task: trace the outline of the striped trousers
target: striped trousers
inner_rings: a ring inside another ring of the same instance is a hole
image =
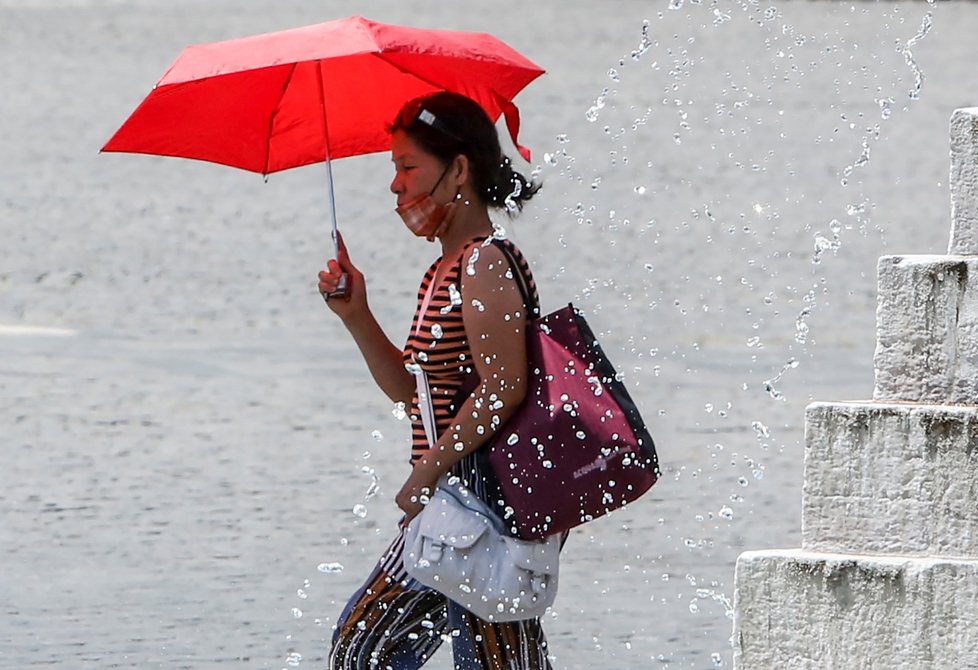
[[[399,533],[361,588],[353,595],[340,616],[334,632],[329,666],[330,670],[415,670],[422,667],[445,639],[450,640],[456,670],[552,670],[547,655],[547,643],[538,619],[494,624],[480,619],[443,595],[419,583],[405,572],[402,555],[404,544],[403,533]]]

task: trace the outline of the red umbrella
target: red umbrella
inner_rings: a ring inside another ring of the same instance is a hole
[[[214,162],[265,174],[326,160],[334,240],[336,224],[329,159],[388,150],[390,142],[387,128],[402,105],[411,98],[440,90],[458,92],[478,102],[494,121],[503,113],[514,144],[527,161],[530,153],[517,142],[519,114],[511,99],[544,71],[504,43],[488,34],[392,26],[356,16],[316,25],[185,48],[147,97],[101,150],[184,157]]]

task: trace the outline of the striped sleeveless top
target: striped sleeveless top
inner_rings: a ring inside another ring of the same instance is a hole
[[[462,288],[462,266],[465,258],[474,245],[486,243],[487,237],[478,237],[465,246],[459,258],[446,260],[440,257],[429,267],[422,280],[417,296],[418,304],[413,320],[410,333],[403,351],[404,366],[416,364],[425,372],[429,385],[435,420],[435,432],[438,436],[448,427],[458,409],[453,402],[463,383],[474,370],[468,336],[464,327],[462,309],[465,299]],[[429,447],[423,423],[420,415],[417,391],[414,391],[410,412],[412,428],[412,443],[411,464],[422,457]],[[511,251],[519,266],[512,272],[522,272],[535,298],[537,291],[529,266],[522,254],[509,240],[500,240]],[[432,294],[426,310],[421,313],[425,296],[442,262],[455,262],[436,287],[432,287]]]

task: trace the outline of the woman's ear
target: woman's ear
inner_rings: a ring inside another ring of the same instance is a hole
[[[453,179],[456,181],[456,186],[460,187],[470,180],[470,165],[469,158],[463,154],[458,154],[454,160],[454,164],[452,168]]]

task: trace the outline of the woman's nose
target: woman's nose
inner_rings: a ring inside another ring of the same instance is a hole
[[[395,175],[390,184],[389,188],[392,193],[398,194],[401,189],[401,185],[400,180],[398,175]]]

